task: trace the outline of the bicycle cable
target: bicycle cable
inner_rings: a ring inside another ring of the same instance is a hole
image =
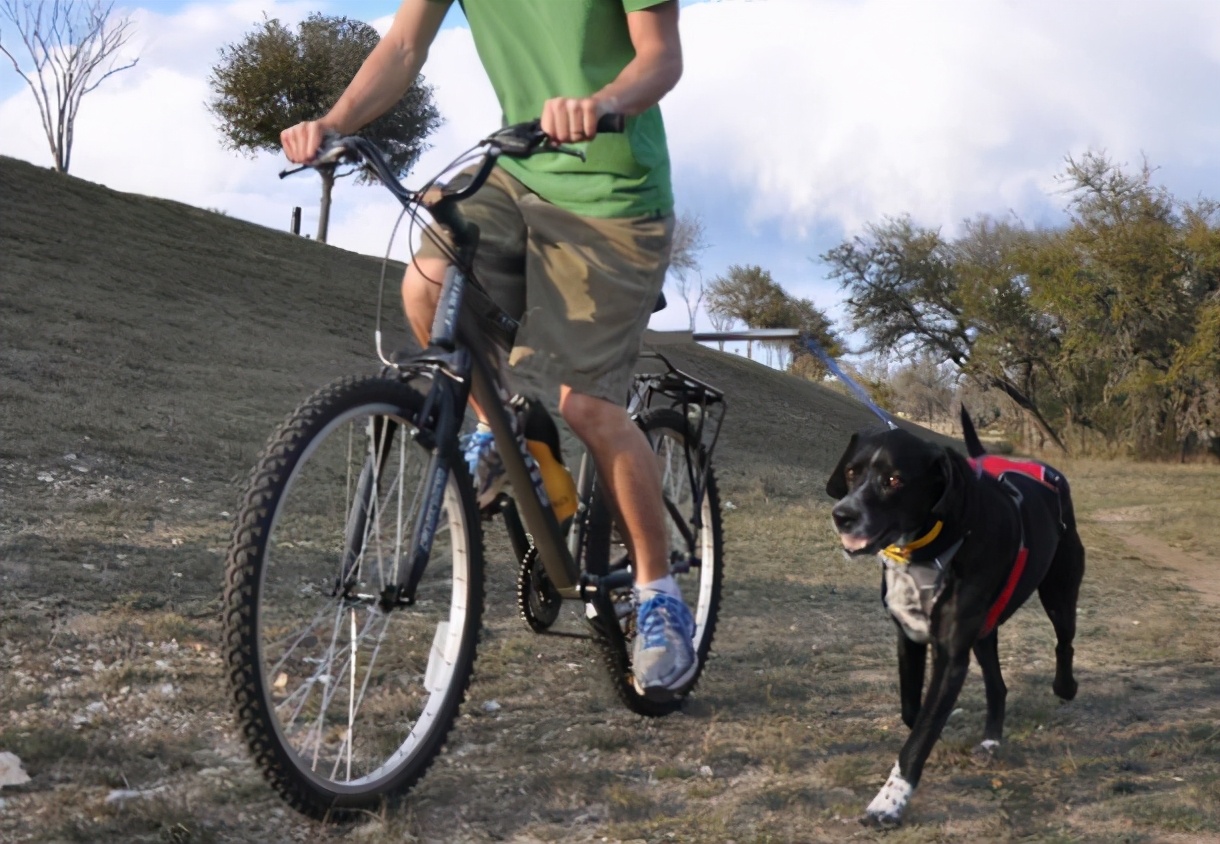
[[[421,204],[404,205],[397,217],[390,234],[380,271],[375,316],[374,339],[376,353],[382,364],[396,369],[398,365],[388,359],[383,348],[382,316],[384,299],[384,291],[388,266],[394,242],[404,216],[409,215],[411,219],[407,233],[409,251],[416,224],[420,222]],[[479,150],[479,145],[475,145],[462,152],[443,168],[418,191],[416,195],[421,196],[429,190],[446,174],[468,163],[478,157],[475,153]],[[427,236],[433,244],[452,262],[456,263],[457,256],[449,245],[425,227],[421,236]],[[410,251],[407,262],[408,266],[415,262],[414,251]],[[426,280],[437,283],[431,279]]]

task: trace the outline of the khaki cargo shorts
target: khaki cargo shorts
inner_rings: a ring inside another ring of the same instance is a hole
[[[581,217],[542,199],[497,166],[480,191],[459,205],[465,217],[479,226],[480,240],[474,263],[474,274],[496,302],[521,323],[509,361],[521,389],[535,394],[547,385],[565,384],[573,390],[621,404],[626,399],[643,334],[662,288],[670,256],[673,216],[618,218]],[[444,258],[435,241],[425,232],[416,257]],[[445,237],[436,225],[427,232]]]

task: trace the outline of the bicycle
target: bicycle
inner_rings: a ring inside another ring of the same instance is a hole
[[[576,151],[552,147],[536,122],[503,128],[480,143],[482,159],[471,181],[461,188],[406,189],[395,177],[374,145],[361,137],[330,138],[311,166],[332,166],[344,160],[371,168],[409,214],[423,206],[453,235],[453,262],[444,279],[430,344],[421,354],[385,356],[376,331],[379,372],[335,381],[314,393],[274,432],[251,474],[227,555],[224,597],[225,647],[229,682],[241,730],[259,769],[288,804],[309,816],[335,819],[404,796],[440,751],[470,685],[484,601],[482,519],[458,438],[470,397],[486,412],[512,491],[495,500],[518,560],[517,599],[520,614],[534,632],[548,632],[565,600],[581,601],[619,697],[636,713],[658,717],[678,710],[683,700],[656,701],[638,693],[631,681],[630,644],[634,631],[631,565],[589,455],[583,455],[575,482],[578,503],[569,527],[561,528],[522,433],[529,417],[556,426],[540,405],[508,396],[498,350],[510,348],[517,323],[489,299],[469,269],[479,235],[457,208],[485,182],[499,156]],[[711,461],[726,406],[720,391],[676,369],[663,355],[653,354],[659,371],[636,376],[627,404],[662,462],[673,571],[696,618],[695,647],[703,672],[714,636],[723,574],[723,538],[717,487]]]

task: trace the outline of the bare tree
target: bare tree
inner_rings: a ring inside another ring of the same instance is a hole
[[[0,4],[0,14],[12,23],[30,56],[33,67],[27,72],[8,48],[0,42],[0,49],[12,62],[14,69],[28,84],[37,101],[44,130],[58,171],[66,174],[69,170],[75,123],[81,100],[109,76],[134,66],[139,58],[120,66],[118,53],[131,37],[132,20],[124,17],[111,21],[113,2],[104,5],[100,0],[79,4],[73,0],[23,0],[3,0]]]
[[[737,318],[731,314],[726,313],[709,311],[708,315],[714,330],[718,332],[726,332],[734,328],[737,322]],[[724,340],[718,340],[719,351],[724,352]]]
[[[697,213],[680,212],[676,219],[673,233],[669,268],[674,280],[674,287],[687,306],[690,330],[695,331],[696,315],[705,293],[700,264],[699,254],[707,249],[705,224]]]

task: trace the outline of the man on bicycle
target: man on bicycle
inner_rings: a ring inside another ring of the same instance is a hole
[[[639,609],[632,664],[638,692],[660,700],[685,691],[699,667],[692,645],[694,622],[670,573],[660,474],[648,441],[623,408],[642,336],[661,289],[668,265],[673,224],[669,160],[659,101],[678,81],[682,69],[677,0],[460,0],[507,125],[541,117],[543,130],[558,144],[584,144],[587,161],[559,154],[502,159],[484,187],[462,205],[462,212],[481,228],[474,273],[500,305],[522,323],[510,361],[517,369],[559,381],[559,411],[594,458],[626,533],[634,568]],[[333,108],[323,118],[287,128],[280,137],[288,159],[300,164],[312,160],[326,131],[350,135],[385,112],[404,95],[418,75],[452,0],[403,0],[391,26]],[[407,319],[421,344],[427,342],[448,260],[434,240],[445,233],[430,229],[406,273],[402,290]],[[466,454],[483,506],[495,498],[503,471],[485,425],[469,439]],[[598,118],[614,112],[630,116],[624,134],[597,134]]]

